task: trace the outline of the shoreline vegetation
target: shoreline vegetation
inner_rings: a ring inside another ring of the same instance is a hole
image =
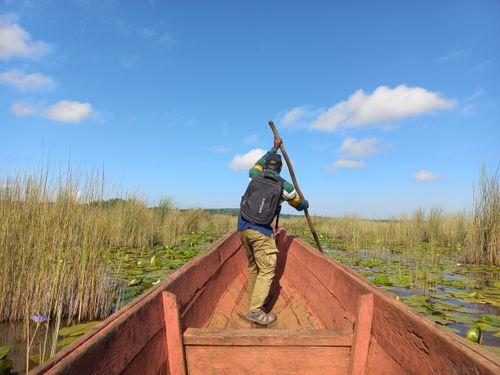
[[[24,339],[28,339],[39,326],[33,324],[32,317],[43,315],[52,329],[40,330],[43,349],[36,349],[40,359],[54,354],[58,347],[46,343],[57,343],[61,328],[72,324],[103,319],[136,295],[128,293],[122,284],[132,288],[142,285],[136,292],[141,292],[179,266],[236,226],[236,210],[177,209],[172,199],[165,198],[152,208],[142,198],[124,195],[120,198],[108,199],[104,175],[96,174],[84,178],[69,171],[54,178],[46,169],[35,175],[21,175],[0,181],[0,321],[21,323]],[[452,263],[484,265],[497,269],[500,264],[500,193],[498,172],[489,175],[484,166],[473,196],[473,211],[446,215],[441,208],[417,209],[413,214],[377,221],[351,216],[330,218],[313,217],[316,228],[333,258],[353,266],[346,254],[365,253],[369,250],[375,266],[380,265],[385,253],[399,254],[413,261],[412,270],[419,273],[406,287],[423,287],[413,282],[419,278],[432,280],[431,272],[426,270],[429,263],[438,268],[443,257]],[[307,240],[309,235],[304,218],[285,216],[281,220],[281,225]],[[147,270],[149,278],[143,278],[138,270],[127,271],[127,267]]]

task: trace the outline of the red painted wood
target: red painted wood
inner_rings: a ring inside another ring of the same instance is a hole
[[[404,368],[385,352],[372,336],[369,348],[368,359],[366,367],[366,374],[372,374],[376,375],[380,374],[389,375],[397,375],[407,373],[410,371],[404,369]]]
[[[362,295],[359,302],[357,315],[357,319],[355,323],[354,338],[351,354],[349,369],[349,373],[352,375],[362,375],[365,373],[371,336],[371,332],[373,313],[373,293]]]
[[[235,330],[219,329],[210,329],[188,328],[184,333],[184,344],[187,346],[191,345],[204,346],[309,346],[333,346],[351,347],[354,337],[350,334],[346,334],[333,330],[318,330],[290,329],[286,330],[272,329],[239,329]]]
[[[166,343],[164,330],[160,330],[151,341],[149,341],[146,345],[128,365],[123,371],[122,375],[149,375],[166,374],[168,371],[168,363],[166,353]]]
[[[282,375],[295,374],[346,375],[348,366],[350,347],[313,347],[279,346],[270,347],[260,346],[243,347],[229,346],[187,346],[186,350],[189,375],[224,374],[253,374],[258,375],[265,374]]]
[[[175,295],[164,291],[162,294],[164,313],[164,320],[167,348],[166,352],[168,363],[168,367],[171,373],[175,374],[184,375],[186,374],[186,368],[184,350],[177,301]]]
[[[106,328],[98,331],[88,340],[79,345],[66,355],[64,359],[47,369],[44,369],[45,365],[39,366],[32,371],[36,374],[70,374],[78,375],[116,373],[122,373],[132,361],[155,335],[163,329],[163,311],[160,297],[142,300],[135,309],[127,311]]]
[[[227,258],[214,275],[204,283],[193,297],[189,304],[185,306],[182,312],[182,319],[184,326],[195,327],[204,327],[210,319],[220,298],[230,286],[240,272],[243,266],[243,253],[239,252]],[[183,287],[186,287],[185,282]]]

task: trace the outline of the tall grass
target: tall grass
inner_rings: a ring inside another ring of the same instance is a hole
[[[412,216],[403,215],[399,217],[393,217],[387,220],[370,220],[355,216],[349,216],[332,218],[322,217],[314,217],[313,219],[318,232],[335,239],[346,248],[357,250],[376,247],[412,247],[424,244],[431,244],[437,246],[461,247],[464,243],[465,235],[470,225],[468,217],[463,213],[444,216],[440,207],[433,207],[428,211],[421,209],[417,209]],[[285,227],[298,228],[304,225],[302,218],[285,218],[282,222]]]
[[[83,179],[68,172],[52,178],[48,172],[43,171],[36,175],[25,175],[0,182],[0,321],[15,321],[24,320],[27,325],[31,316],[35,314],[44,314],[59,325],[63,322],[100,319],[110,315],[116,297],[113,285],[114,268],[109,256],[109,249],[154,246],[174,246],[180,243],[182,236],[210,229],[221,235],[235,225],[235,218],[224,215],[215,215],[202,210],[176,210],[171,202],[164,200],[159,206],[152,209],[142,200],[132,197],[120,199],[105,200],[105,182],[103,177],[96,174]]]
[[[318,232],[334,239],[339,247],[356,250],[401,247],[407,250],[417,249],[427,245],[434,247],[446,247],[457,252],[458,258],[467,263],[475,263],[500,265],[500,188],[498,170],[495,174],[489,175],[483,166],[480,180],[475,189],[473,200],[473,212],[469,215],[465,210],[451,215],[445,215],[439,206],[432,207],[428,210],[420,208],[415,210],[412,216],[393,217],[388,220],[371,220],[353,216],[331,218],[321,217],[312,217]],[[282,218],[282,225],[293,230],[302,230],[306,228],[302,217]]]
[[[500,188],[498,170],[490,176],[483,165],[479,182],[474,191],[474,210],[472,220],[472,230],[468,232],[466,240],[466,250],[463,257],[464,261],[472,263],[488,263],[500,265]]]

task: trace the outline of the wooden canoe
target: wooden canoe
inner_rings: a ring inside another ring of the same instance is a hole
[[[287,232],[281,228],[276,238],[279,253],[276,279],[272,289],[271,304],[279,319],[272,328],[258,328],[242,319],[248,305],[248,292],[246,288],[246,256],[237,232],[232,231],[202,255],[192,260],[175,272],[167,279],[111,316],[90,332],[43,364],[33,370],[32,374],[187,374],[456,374],[500,374],[499,358],[417,314],[405,305]]]

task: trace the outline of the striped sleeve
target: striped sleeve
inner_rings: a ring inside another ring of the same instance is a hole
[[[295,208],[299,211],[303,210],[302,202],[301,201],[300,197],[292,184],[286,181],[285,180],[283,187],[283,199],[287,201],[291,206]]]

